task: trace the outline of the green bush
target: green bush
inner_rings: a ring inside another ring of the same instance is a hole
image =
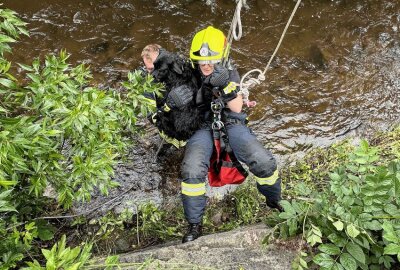
[[[39,253],[35,239],[44,241],[53,238],[52,227],[39,218],[50,201],[42,196],[46,189],[54,191],[57,197],[57,204],[67,209],[76,201],[89,201],[93,190],[98,189],[104,194],[117,185],[112,179],[114,166],[132,143],[132,137],[139,131],[135,124],[139,115],[145,116],[154,109],[154,104],[143,96],[144,92],[153,91],[159,92],[160,85],[152,83],[151,76],[143,77],[138,73],[128,73],[128,79],[118,91],[114,89],[99,89],[90,84],[91,74],[87,67],[80,65],[74,67],[67,63],[68,55],[64,50],[57,55],[46,56],[44,60],[36,59],[30,65],[18,64],[23,71],[18,77],[9,73],[12,63],[5,58],[5,53],[11,53],[11,45],[21,34],[28,35],[23,23],[12,10],[0,9],[0,221],[0,270],[16,267],[17,263],[24,259],[28,252]]]
[[[396,263],[400,262],[400,160],[385,161],[379,154],[378,148],[372,147],[364,140],[358,148],[348,155],[348,162],[341,165],[331,173],[329,185],[326,189],[319,191],[313,191],[302,185],[298,186],[303,194],[302,198],[282,202],[285,211],[268,219],[268,223],[275,225],[274,232],[265,239],[266,243],[276,236],[285,238],[301,234],[303,239],[307,242],[309,254],[312,259],[311,263],[317,265],[322,269],[379,269],[383,268],[390,269]],[[302,251],[292,266],[296,269],[307,269],[307,254]]]

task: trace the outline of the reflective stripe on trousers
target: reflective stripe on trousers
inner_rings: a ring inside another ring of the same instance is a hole
[[[254,177],[257,183],[261,185],[269,185],[271,186],[275,184],[279,178],[279,173],[278,169],[276,169],[272,176],[261,178],[256,176]]]
[[[203,195],[207,192],[206,191],[205,182],[196,184],[192,184],[183,182],[181,183],[182,193],[184,195],[186,195],[191,197]]]

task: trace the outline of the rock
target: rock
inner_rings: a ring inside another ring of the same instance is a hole
[[[211,217],[211,220],[214,226],[218,226],[222,224],[222,212],[219,212],[215,214]]]
[[[82,17],[81,12],[79,11],[75,13],[73,17],[73,23],[78,24],[83,23],[81,22],[85,22],[81,19]]]
[[[109,48],[110,47],[110,43],[108,41],[104,40],[97,43],[93,44],[92,43],[88,49],[89,52],[95,54],[102,53],[106,52]]]
[[[321,68],[325,67],[326,60],[324,55],[319,47],[315,44],[312,44],[309,50],[309,56],[310,62],[312,62],[316,67]]]
[[[132,245],[131,241],[127,238],[123,237],[116,239],[115,243],[114,241],[115,251],[119,253],[126,252],[127,252],[132,249]]]
[[[151,263],[146,265],[147,269],[163,269],[162,267],[171,267],[172,265],[177,269],[191,267],[209,267],[222,270],[240,269],[240,268],[256,270],[263,270],[267,269],[272,270],[291,269],[291,262],[295,256],[295,252],[286,248],[282,250],[277,246],[270,245],[266,249],[261,245],[262,240],[269,230],[264,224],[259,224],[253,226],[241,228],[233,231],[203,236],[192,242],[181,244],[180,241],[172,242],[137,252],[120,255],[120,262],[123,263]]]
[[[58,197],[57,193],[54,188],[51,184],[48,184],[45,189],[43,193],[43,196],[53,199],[56,199]]]

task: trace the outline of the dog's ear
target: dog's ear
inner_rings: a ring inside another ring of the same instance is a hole
[[[183,73],[183,67],[176,62],[174,62],[172,67],[174,72],[175,72],[180,75]]]

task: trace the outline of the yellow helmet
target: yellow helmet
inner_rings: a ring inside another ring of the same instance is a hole
[[[190,53],[190,59],[194,62],[200,64],[212,64],[220,62],[224,56],[227,52],[226,48],[227,42],[226,38],[223,32],[211,26],[206,27],[208,28],[202,30],[195,34],[191,44]]]

